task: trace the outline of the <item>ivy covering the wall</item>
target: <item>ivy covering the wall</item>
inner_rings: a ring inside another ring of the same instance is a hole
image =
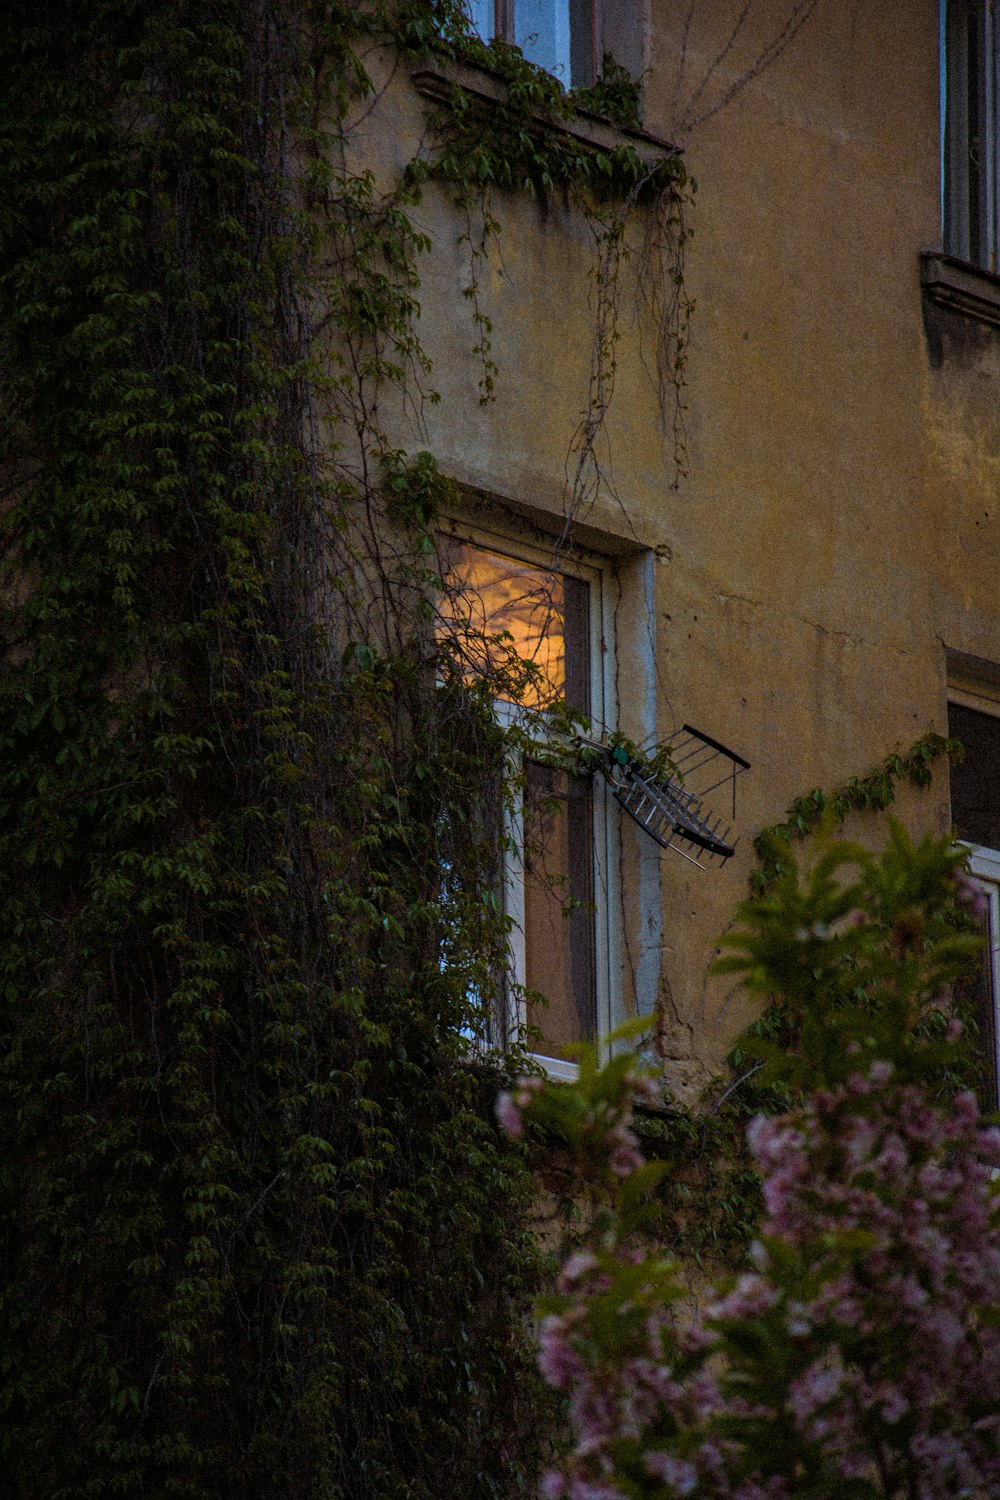
[[[751,873],[750,882],[753,892],[762,893],[783,870],[785,852],[794,841],[804,839],[823,823],[839,827],[851,813],[867,811],[884,812],[894,803],[897,786],[904,782],[921,789],[930,785],[934,765],[943,758],[961,759],[964,753],[960,741],[929,730],[905,752],[895,750],[863,775],[857,775],[829,793],[814,787],[794,800],[782,822],[763,829],[754,838],[754,849],[758,859],[758,868]]]
[[[377,423],[378,390],[427,373],[415,331],[422,236],[409,219],[427,163],[385,188],[347,164],[342,146],[370,87],[360,60],[369,42],[408,53],[423,39],[455,38],[457,7],[238,0],[67,0],[48,8],[12,0],[0,33],[0,337],[4,386],[0,713],[0,1115],[5,1147],[0,1179],[0,1468],[10,1493],[53,1500],[110,1495],[427,1497],[531,1493],[542,1407],[522,1321],[538,1281],[525,1162],[490,1120],[499,1064],[471,1060],[467,1040],[506,960],[506,923],[495,898],[504,758],[485,683],[471,689],[428,613],[432,514],[448,491],[431,458],[394,452]],[[430,169],[474,188],[474,175],[439,118],[443,147]],[[531,95],[539,73],[507,58],[509,77]],[[601,190],[609,199],[633,166],[623,157]],[[567,163],[561,180],[581,182],[591,161]]]

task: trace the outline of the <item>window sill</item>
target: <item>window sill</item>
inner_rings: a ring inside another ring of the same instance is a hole
[[[565,136],[590,151],[610,152],[625,146],[632,148],[644,164],[651,168],[683,153],[680,148],[643,129],[620,126],[590,111],[578,108],[572,119],[557,119],[540,110],[532,116],[540,127]],[[423,96],[437,103],[447,103],[458,90],[484,103],[499,105],[507,103],[508,94],[506,82],[501,76],[477,64],[449,59],[423,65],[411,75],[414,85]]]
[[[921,267],[921,284],[925,295],[931,302],[993,326],[1000,327],[1000,277],[976,265],[938,251],[922,251],[920,255]]]

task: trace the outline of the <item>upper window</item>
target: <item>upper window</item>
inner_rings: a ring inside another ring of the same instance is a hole
[[[941,0],[942,177],[943,239],[945,251],[996,274],[1000,244],[998,212],[998,59],[998,22],[992,0]]]
[[[612,966],[609,882],[612,878],[608,795],[602,778],[571,773],[545,762],[545,719],[536,716],[530,733],[539,747],[537,761],[529,749],[522,766],[523,795],[509,815],[503,899],[512,924],[512,967],[517,1009],[507,1023],[525,1027],[529,1045],[555,1074],[570,1072],[561,1056],[568,1044],[597,1039],[609,1029]],[[497,714],[508,719],[524,709],[541,710],[558,700],[607,727],[611,696],[606,678],[610,630],[603,568],[575,560],[554,566],[543,550],[520,543],[452,534],[442,538],[442,576],[447,585],[444,628],[456,629],[469,672],[488,671],[497,683]]]
[[[600,35],[599,0],[466,0],[466,8],[475,31],[484,42],[498,37],[519,47],[526,58],[556,76],[567,88],[592,85],[597,75],[601,58],[598,49]]]

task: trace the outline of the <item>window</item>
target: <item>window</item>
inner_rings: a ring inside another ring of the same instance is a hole
[[[602,56],[598,49],[601,32],[598,0],[466,0],[466,8],[475,31],[486,42],[496,36],[519,47],[527,59],[551,72],[567,87],[587,86],[595,82]]]
[[[978,882],[986,899],[982,918],[984,945],[981,967],[966,983],[965,996],[977,1024],[986,1067],[987,1107],[997,1108],[1000,1067],[998,1004],[1000,1000],[1000,702],[989,712],[982,710],[992,706],[989,700],[979,700],[975,695],[955,692],[949,706],[949,733],[961,741],[966,752],[964,761],[951,767],[951,816],[959,838],[970,846],[970,872]]]
[[[943,235],[944,251],[996,274],[998,268],[998,108],[998,61],[998,19],[994,14],[993,0],[941,0],[942,185]]]
[[[575,775],[529,757],[524,768],[524,803],[510,818],[503,898],[512,925],[512,968],[519,1009],[509,1020],[528,1029],[529,1042],[554,1074],[569,1077],[574,1069],[561,1056],[567,1044],[600,1038],[610,1028],[612,967],[610,880],[616,862],[611,858],[608,795],[601,777]],[[444,607],[446,629],[458,625],[470,673],[488,670],[509,683],[517,698],[499,699],[495,712],[509,721],[558,699],[606,727],[611,716],[610,651],[611,627],[605,573],[600,564],[573,560],[554,567],[545,549],[498,538],[464,535],[457,529],[441,539],[441,570],[449,588]],[[524,674],[508,672],[510,652],[531,665]],[[544,717],[539,735],[539,753],[544,751]]]

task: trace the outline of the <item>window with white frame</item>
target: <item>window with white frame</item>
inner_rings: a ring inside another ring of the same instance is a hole
[[[998,272],[998,249],[1000,242],[1000,202],[998,198],[998,126],[1000,122],[1000,48],[993,0],[941,0],[942,190],[944,251],[994,273]]]
[[[979,885],[985,899],[981,917],[984,942],[980,967],[963,983],[964,997],[976,1021],[985,1067],[988,1107],[997,1108],[1000,1073],[1000,1027],[998,1023],[1000,1000],[1000,703],[953,689],[948,709],[949,734],[962,741],[966,758],[951,768],[951,814],[957,836],[970,847],[969,871]]]
[[[613,715],[612,628],[606,572],[598,560],[561,559],[554,565],[550,548],[455,528],[441,537],[441,570],[446,586],[444,628],[460,627],[470,672],[489,670],[512,651],[531,667],[518,686],[517,701],[497,701],[496,714],[509,722],[530,709],[540,759],[527,755],[523,771],[523,797],[509,817],[503,899],[511,924],[512,971],[519,1011],[509,1021],[525,1029],[528,1043],[554,1075],[571,1076],[574,1069],[563,1057],[567,1045],[600,1038],[610,1027],[613,975],[611,886],[616,863],[611,853],[612,823],[603,779],[590,775],[577,775],[545,762],[545,707],[556,700],[608,728]]]

